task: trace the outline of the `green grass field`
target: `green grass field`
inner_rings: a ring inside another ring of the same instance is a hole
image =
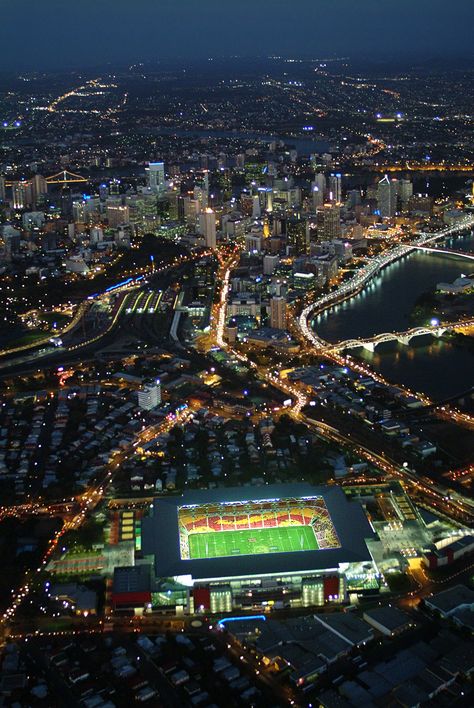
[[[262,554],[281,552],[287,552],[315,550],[319,548],[313,529],[308,526],[271,528],[201,533],[190,534],[188,539],[190,558],[195,559]]]

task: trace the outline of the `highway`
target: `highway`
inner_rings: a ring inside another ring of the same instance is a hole
[[[342,433],[336,428],[324,422],[312,419],[304,415],[300,415],[299,419],[322,436],[344,445],[349,446],[359,455],[391,477],[401,480],[411,494],[421,495],[425,500],[428,506],[435,509],[437,513],[459,522],[470,526],[474,525],[474,510],[469,501],[457,494],[455,501],[451,499],[451,493],[447,490],[442,490],[434,485],[432,481],[428,478],[421,477],[401,466],[387,455],[378,453],[366,447],[351,435]]]
[[[387,457],[362,445],[351,436],[324,422],[311,419],[302,412],[309,402],[307,395],[297,386],[290,383],[268,369],[258,366],[244,354],[231,347],[224,339],[229,288],[231,272],[238,262],[238,255],[235,251],[229,256],[219,256],[220,263],[217,281],[219,285],[218,300],[212,310],[209,343],[229,352],[256,374],[260,379],[284,392],[293,401],[288,411],[297,421],[302,422],[322,437],[349,447],[389,477],[399,479],[415,497],[440,514],[468,525],[474,524],[474,509],[458,493],[453,501],[447,491],[433,485],[430,480],[419,477]],[[150,427],[141,432],[131,446],[114,456],[105,468],[99,480],[75,500],[77,506],[72,514],[68,507],[62,509],[69,514],[60,532],[52,539],[37,571],[44,569],[66,531],[79,528],[88,516],[102,500],[106,491],[123,463],[134,455],[137,447],[170,428],[178,422],[184,423],[193,413],[187,407],[177,416],[169,418],[159,425]],[[299,320],[299,325],[305,336],[321,353],[325,353],[325,347],[308,326],[308,318],[315,308],[328,306],[337,296],[348,297],[361,287],[383,267],[406,253],[410,246],[398,246],[388,253],[375,259],[350,281],[344,284],[334,293],[324,296],[304,310]],[[3,625],[12,620],[18,607],[30,591],[33,572],[28,572],[22,585],[15,593],[2,618]],[[114,326],[117,317],[123,310],[127,301],[127,294],[122,300],[109,328]],[[39,513],[39,502],[34,502],[30,505],[32,513]],[[16,510],[21,515],[28,513],[27,504]],[[151,303],[149,295],[143,305],[147,307]],[[0,509],[0,517],[7,514],[6,509]],[[135,300],[133,307],[138,307],[139,303]],[[441,238],[439,234],[431,238]]]
[[[339,353],[337,344],[326,342],[314,330],[311,325],[311,319],[335,304],[343,301],[359,293],[371,279],[387,266],[411,252],[417,248],[454,235],[474,226],[474,217],[467,215],[454,226],[450,226],[433,234],[415,234],[415,238],[410,244],[397,246],[374,258],[357,272],[350,280],[343,283],[333,291],[318,298],[303,309],[297,320],[298,328],[301,339],[311,348],[320,354],[327,357],[340,365],[347,366],[360,373],[370,376],[379,383],[389,386],[394,385],[388,381],[361,362],[353,362],[349,356],[344,357]],[[474,428],[474,417],[443,405],[437,411],[438,416],[472,429]],[[396,386],[407,395],[418,397],[426,406],[436,407],[429,397],[418,392],[414,392],[402,385]],[[444,328],[453,327],[455,323],[443,323]],[[379,336],[385,339],[389,335],[387,333],[373,338],[374,343]],[[458,323],[461,328],[463,323]],[[396,338],[395,332],[392,338]]]
[[[125,280],[109,287],[106,291],[90,296],[80,304],[72,321],[62,330],[55,334],[55,339],[60,340],[79,326],[84,316],[89,309],[93,301],[99,302],[112,293],[117,294],[123,298],[111,313],[111,319],[107,326],[99,332],[90,335],[87,339],[69,344],[63,343],[58,346],[53,345],[50,336],[27,345],[11,349],[0,350],[0,368],[10,374],[10,368],[16,372],[17,367],[24,365],[31,365],[31,370],[38,368],[37,364],[53,359],[51,365],[54,365],[54,360],[60,356],[62,364],[67,356],[79,355],[88,348],[98,344],[112,332],[118,323],[122,315],[126,313],[128,304],[127,295],[131,293],[137,293],[147,284],[146,277],[154,276],[193,261],[208,257],[210,251],[202,251],[177,258],[158,267],[154,264],[129,274]],[[15,353],[23,354],[15,359],[10,356]],[[139,307],[137,315],[141,313]]]
[[[267,369],[258,366],[245,355],[231,347],[224,339],[227,304],[230,276],[235,263],[235,255],[223,262],[219,271],[221,286],[220,297],[213,313],[215,326],[210,328],[215,338],[215,344],[233,355],[255,372],[260,379],[282,391],[295,402],[287,411],[297,420],[304,423],[322,437],[349,447],[388,476],[402,481],[412,493],[423,498],[427,506],[436,510],[437,513],[471,526],[474,524],[474,511],[471,505],[458,494],[455,501],[450,500],[448,491],[435,486],[431,480],[422,478],[402,467],[385,455],[381,455],[361,444],[354,438],[321,421],[316,421],[303,414],[303,408],[310,403],[305,393],[295,385],[289,383]],[[446,413],[452,420],[452,414]]]
[[[335,290],[318,298],[312,303],[304,308],[299,318],[299,326],[305,337],[315,348],[324,350],[331,346],[316,334],[309,323],[310,318],[358,293],[383,269],[418,248],[459,233],[474,226],[474,216],[465,216],[460,224],[446,228],[433,234],[423,234],[416,235],[414,240],[409,244],[400,244],[373,258],[349,280],[343,283]]]

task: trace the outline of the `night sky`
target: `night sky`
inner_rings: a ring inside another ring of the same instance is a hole
[[[325,57],[342,56],[380,58],[474,56],[472,28],[474,24],[474,0],[0,0],[0,69],[51,69],[92,66],[109,62],[121,65],[138,61],[185,60],[234,55],[250,57],[268,55]]]

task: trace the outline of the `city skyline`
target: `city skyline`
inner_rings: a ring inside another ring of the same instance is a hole
[[[474,706],[474,149],[474,54],[471,45],[473,1],[300,0],[223,3],[216,0],[68,0],[0,0],[0,391],[0,683],[2,705],[114,708],[133,705],[232,708],[447,705],[462,708]]]

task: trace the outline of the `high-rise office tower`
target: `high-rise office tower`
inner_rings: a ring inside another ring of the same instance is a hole
[[[321,227],[321,237],[325,240],[331,240],[339,238],[341,235],[341,230],[340,207],[338,204],[325,204],[321,213],[322,220]]]
[[[273,189],[270,187],[259,187],[258,192],[260,196],[262,205],[264,210],[268,212],[273,212]]]
[[[399,194],[400,192],[400,183],[398,179],[394,178],[390,180],[390,184],[392,193],[392,202],[394,206],[395,214],[397,211]]]
[[[347,202],[348,206],[352,209],[361,204],[361,194],[359,190],[355,189],[354,190],[350,190],[347,195]]]
[[[252,196],[252,217],[255,218],[259,218],[261,215],[261,209],[260,200],[258,194]]]
[[[312,169],[316,170],[321,167],[322,163],[322,160],[318,154],[314,153],[310,155],[310,164],[312,168]]]
[[[32,180],[32,184],[33,198],[35,205],[36,205],[42,202],[44,197],[48,191],[48,186],[45,178],[41,174],[36,174]]]
[[[413,186],[412,182],[408,179],[401,179],[399,185],[399,195],[402,206],[405,207],[407,206],[408,202],[413,195]]]
[[[21,180],[12,183],[13,209],[23,209],[33,205],[33,196],[32,183],[25,180]]]
[[[183,212],[183,216],[184,220],[188,226],[194,229],[196,228],[197,220],[201,210],[199,201],[188,196],[184,196],[182,200]]]
[[[291,249],[292,255],[306,255],[309,251],[309,234],[307,230],[305,220],[298,218],[292,218],[287,220],[286,225],[286,232],[287,244]]]
[[[0,175],[0,202],[5,201],[6,201],[6,190],[5,179],[4,177]]]
[[[200,209],[202,210],[208,207],[208,201],[209,197],[208,190],[201,186],[197,185],[194,188],[193,193],[194,199],[198,201],[200,205]]]
[[[86,200],[74,200],[72,206],[72,217],[75,222],[80,222],[84,223],[87,221],[86,212]]]
[[[130,214],[128,206],[118,205],[107,205],[107,217],[110,228],[115,228],[121,225],[128,224],[130,223]]]
[[[286,329],[286,299],[281,296],[275,296],[270,299],[270,326],[275,329],[279,329],[283,330]]]
[[[377,204],[379,212],[382,217],[391,217],[395,215],[396,209],[396,190],[386,174],[379,182],[377,188]]]
[[[245,248],[247,252],[252,253],[260,253],[262,249],[262,235],[256,232],[252,232],[245,235]]]
[[[118,195],[120,194],[120,190],[121,180],[117,178],[112,178],[109,182],[108,186],[108,190],[111,196],[112,195]]]
[[[166,187],[165,180],[165,175],[164,162],[154,162],[149,164],[147,168],[146,167],[147,184],[150,190],[156,193],[164,191]]]
[[[324,204],[325,193],[326,189],[326,179],[324,173],[316,173],[315,178],[311,184],[312,204],[313,209],[315,210]]]
[[[107,199],[109,195],[109,188],[107,183],[101,183],[99,186],[99,197],[101,202],[105,202]]]
[[[66,185],[61,188],[60,203],[60,207],[62,216],[68,218],[72,215],[72,194],[71,190],[69,186]]]
[[[90,232],[90,242],[95,245],[103,241],[104,237],[104,233],[102,228],[94,226],[95,227],[91,227]]]
[[[340,173],[336,174],[331,174],[329,178],[329,201],[336,204],[341,203],[342,199],[342,177]]]
[[[268,254],[263,257],[263,271],[264,275],[271,275],[277,267],[279,260],[278,254]]]
[[[216,217],[215,212],[209,208],[204,210],[200,215],[200,232],[205,236],[206,247],[213,249],[216,248]]]

